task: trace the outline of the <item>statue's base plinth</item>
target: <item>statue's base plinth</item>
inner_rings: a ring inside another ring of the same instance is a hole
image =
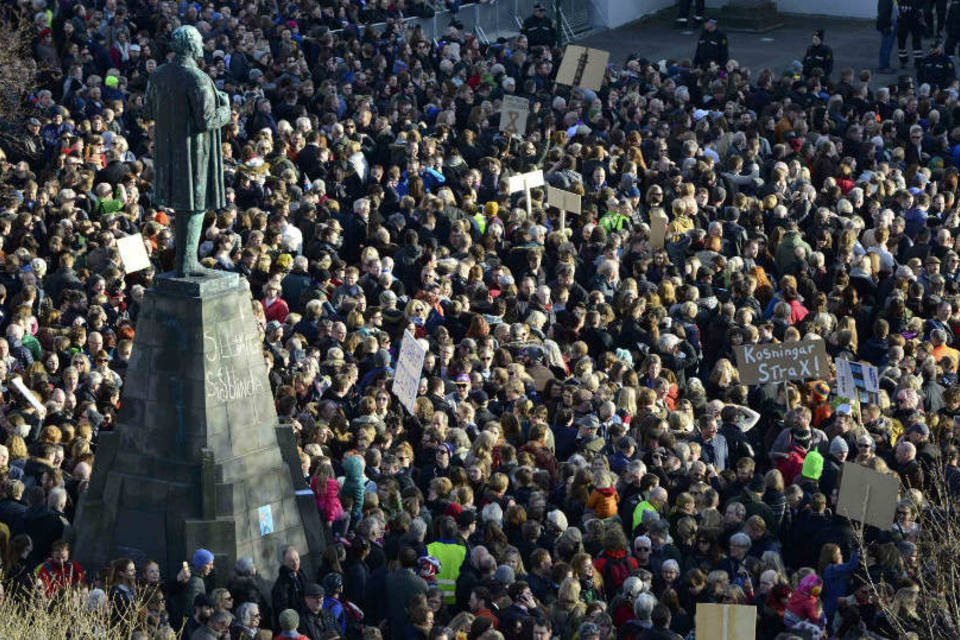
[[[78,508],[74,549],[78,560],[94,572],[116,557],[129,556],[140,566],[147,559],[157,560],[166,574],[173,576],[199,546],[215,553],[217,574],[228,577],[238,556],[252,556],[263,578],[275,578],[283,545],[294,545],[305,558],[306,567],[319,562],[325,541],[314,499],[302,476],[294,435],[289,427],[279,426],[262,351],[262,337],[253,316],[249,285],[235,273],[218,273],[192,278],[161,276],[145,296],[137,322],[133,352],[123,387],[122,406],[115,431],[101,433],[93,476]]]

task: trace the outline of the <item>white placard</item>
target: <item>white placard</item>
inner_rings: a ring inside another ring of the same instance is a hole
[[[34,393],[28,389],[20,376],[14,376],[11,381],[14,387],[28,402],[36,411],[42,415],[46,413],[45,407],[41,404]]]
[[[123,265],[124,271],[128,274],[137,272],[150,267],[151,265],[143,240],[142,234],[138,233],[117,239],[117,246]]]
[[[392,388],[392,392],[412,416],[414,408],[420,381],[426,350],[408,330],[404,335],[398,359]]]

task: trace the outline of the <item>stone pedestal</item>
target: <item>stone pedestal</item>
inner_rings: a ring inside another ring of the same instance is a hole
[[[732,0],[724,6],[720,13],[720,25],[721,29],[732,32],[766,32],[783,26],[784,20],[778,11],[775,2],[768,0]]]
[[[122,406],[115,431],[101,433],[90,487],[80,502],[76,520],[75,555],[90,570],[97,570],[115,557],[131,556],[139,566],[147,559],[158,560],[166,576],[173,576],[198,546],[214,552],[217,573],[226,580],[237,557],[252,556],[262,577],[272,581],[276,574],[283,545],[296,545],[307,567],[320,559],[325,539],[314,500],[303,480],[292,432],[278,423],[262,351],[260,334],[253,316],[248,283],[232,273],[194,279],[160,278],[156,287],[147,292],[138,319],[133,351],[122,393]]]

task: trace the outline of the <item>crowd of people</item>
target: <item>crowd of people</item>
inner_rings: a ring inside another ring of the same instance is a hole
[[[436,42],[406,21],[417,0],[244,2],[22,0],[4,5],[4,18],[30,31],[38,75],[19,120],[0,132],[0,371],[4,446],[0,446],[0,547],[5,598],[26,604],[78,593],[107,626],[133,621],[134,637],[445,640],[669,640],[690,635],[698,603],[754,606],[758,639],[886,638],[955,636],[958,622],[920,590],[942,566],[928,555],[937,535],[923,524],[960,494],[960,234],[960,116],[956,83],[882,85],[815,49],[800,68],[747,70],[736,62],[710,19],[696,61],[630,58],[607,68],[601,91],[558,85],[556,31],[541,6],[517,36],[488,44],[453,26]],[[143,294],[173,263],[173,213],[151,203],[152,138],[141,108],[151,73],[168,58],[171,32],[187,23],[205,36],[203,67],[230,98],[232,119],[222,132],[228,206],[207,213],[199,256],[205,266],[242,273],[249,281],[279,419],[292,426],[330,543],[316,572],[300,567],[300,549],[285,548],[277,582],[265,585],[250,558],[240,558],[231,576],[214,574],[214,555],[202,547],[180,568],[119,558],[108,567],[82,567],[71,558],[70,525],[95,463],[98,435],[117,424]],[[877,366],[881,393],[871,402],[838,397],[834,376],[766,386],[740,384],[734,345],[822,339],[830,356]],[[858,528],[834,510],[845,461],[898,477],[902,490],[890,526]],[[400,343],[409,332],[428,350],[412,413],[390,391]],[[544,203],[544,188],[509,194],[508,176],[540,169],[547,184],[582,196],[581,213],[565,215]],[[501,134],[499,104],[506,95],[530,100],[526,132]],[[125,274],[116,239],[140,232],[153,267]]]

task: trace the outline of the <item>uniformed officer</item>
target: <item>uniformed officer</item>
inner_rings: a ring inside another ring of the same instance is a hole
[[[956,79],[956,75],[954,65],[949,56],[944,54],[942,48],[939,44],[935,44],[931,47],[930,54],[920,62],[918,73],[918,81],[921,83],[928,83],[934,88],[944,88],[948,86]]]
[[[539,2],[534,5],[534,13],[525,20],[520,31],[527,37],[529,47],[540,46],[554,47],[557,43],[557,33],[552,20],[546,14],[546,6]]]
[[[726,35],[717,28],[717,17],[710,17],[704,24],[704,28],[699,38],[693,62],[697,66],[707,66],[712,62],[723,67],[729,59],[728,42]]]
[[[912,37],[913,45],[914,65],[919,66],[923,52],[923,46],[922,41],[924,20],[922,8],[924,0],[899,0],[898,4],[899,12],[897,27],[897,38],[899,50],[898,55],[901,67],[906,67],[909,60],[907,45],[907,37]]]
[[[803,68],[803,74],[805,78],[809,78],[813,70],[818,68],[822,70],[824,79],[828,79],[832,71],[834,61],[832,48],[824,43],[824,31],[821,28],[812,35],[812,43],[807,49],[802,62]]]

